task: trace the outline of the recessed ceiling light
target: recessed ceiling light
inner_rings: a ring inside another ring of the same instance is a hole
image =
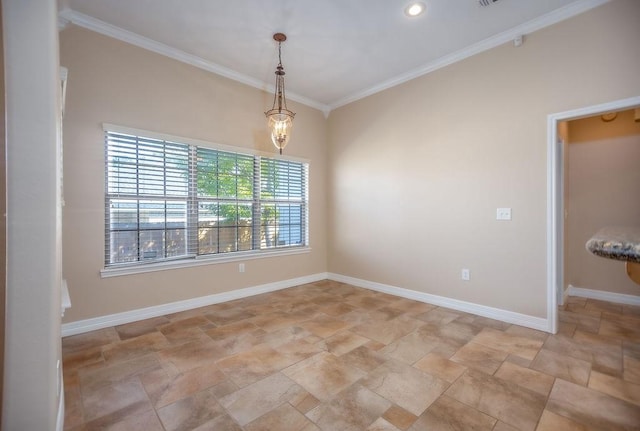
[[[409,17],[415,17],[420,15],[424,12],[426,7],[424,3],[420,2],[415,2],[410,4],[405,8],[404,13]]]

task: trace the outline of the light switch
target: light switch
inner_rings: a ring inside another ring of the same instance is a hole
[[[511,212],[511,208],[497,208],[496,217],[497,220],[510,220],[512,219]]]

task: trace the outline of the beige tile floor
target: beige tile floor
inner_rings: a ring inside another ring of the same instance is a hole
[[[640,430],[640,308],[572,297],[560,312],[560,332],[555,335],[330,281],[325,281],[64,338],[63,345],[66,412],[64,430],[158,430],[333,431],[356,430],[384,431],[411,430],[542,430]]]

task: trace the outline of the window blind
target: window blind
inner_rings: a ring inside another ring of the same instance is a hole
[[[172,259],[188,259],[200,255],[212,256],[240,252],[249,253],[264,250],[307,245],[307,199],[308,164],[211,148],[105,130],[105,266],[140,264]]]
[[[106,161],[106,246],[105,261],[107,265],[123,263],[172,258],[188,255],[190,250],[188,231],[189,166],[190,158],[188,145],[116,133],[106,132]]]

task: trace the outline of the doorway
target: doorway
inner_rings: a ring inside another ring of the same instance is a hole
[[[548,330],[552,333],[557,333],[558,323],[558,306],[562,301],[564,294],[564,224],[565,204],[564,200],[565,160],[564,142],[560,139],[559,126],[562,122],[629,109],[640,105],[640,96],[616,101],[548,115],[547,170],[547,310]]]

